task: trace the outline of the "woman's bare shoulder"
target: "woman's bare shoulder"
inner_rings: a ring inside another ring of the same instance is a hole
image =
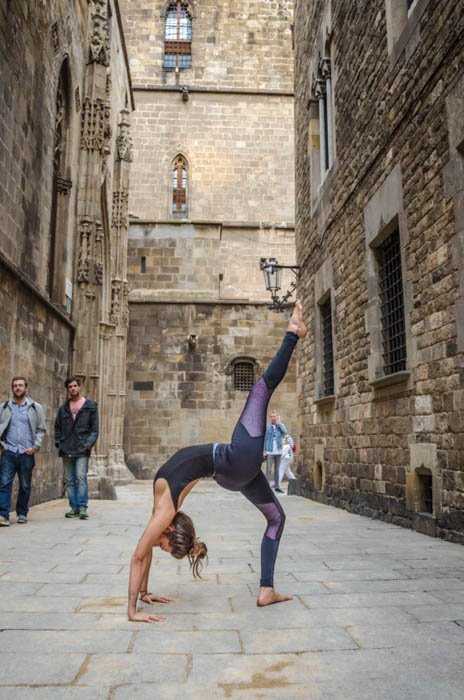
[[[161,512],[172,511],[175,515],[175,509],[168,481],[164,478],[161,477],[154,482],[154,512]]]

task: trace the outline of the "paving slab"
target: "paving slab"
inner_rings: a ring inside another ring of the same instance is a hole
[[[459,700],[464,697],[464,548],[294,496],[279,498],[288,515],[276,569],[276,588],[295,597],[291,602],[262,609],[256,606],[259,576],[259,545],[264,526],[263,518],[246,500],[205,481],[188,496],[185,506],[209,548],[209,562],[202,581],[193,581],[186,560],[179,562],[155,549],[149,587],[152,591],[174,597],[172,605],[140,605],[140,609],[164,613],[167,621],[153,625],[127,622],[126,610],[129,558],[151,513],[151,482],[136,482],[118,489],[118,501],[91,501],[88,522],[64,520],[67,503],[61,500],[32,507],[28,524],[0,530],[0,700],[82,700],[209,699],[338,700]],[[117,522],[124,511],[126,524]],[[25,653],[33,662],[24,664]]]

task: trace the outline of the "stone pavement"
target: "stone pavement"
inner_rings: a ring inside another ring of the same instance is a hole
[[[464,548],[294,496],[282,496],[288,518],[278,560],[277,589],[294,594],[294,601],[259,610],[255,604],[259,566],[259,547],[264,520],[242,496],[221,490],[213,482],[201,482],[184,503],[211,551],[204,581],[193,582],[186,565],[155,549],[150,590],[176,597],[170,606],[152,606],[168,615],[165,623],[153,625],[128,623],[125,613],[129,558],[151,510],[151,482],[138,482],[118,489],[119,500],[91,502],[89,521],[64,520],[65,501],[55,501],[32,508],[29,523],[0,530],[0,699],[109,700],[252,698],[385,700],[464,699]]]

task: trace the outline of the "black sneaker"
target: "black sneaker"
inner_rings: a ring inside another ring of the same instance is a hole
[[[276,487],[274,488],[275,492],[281,493],[285,493],[284,490],[280,489],[282,488]]]

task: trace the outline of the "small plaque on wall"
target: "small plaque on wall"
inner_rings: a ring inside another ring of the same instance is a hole
[[[152,391],[154,387],[154,385],[153,381],[134,381],[133,385],[133,389],[135,390],[146,391]]]

